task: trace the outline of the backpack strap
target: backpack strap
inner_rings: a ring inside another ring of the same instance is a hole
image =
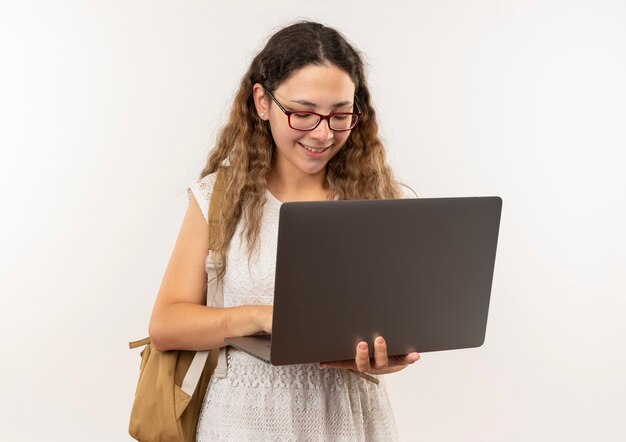
[[[217,174],[210,199],[207,219],[209,232],[209,245],[208,249],[212,251],[216,249],[216,238],[219,232],[221,221],[220,217],[223,198],[222,197],[224,189],[224,174],[225,176],[224,168],[220,167],[217,171]]]
[[[224,183],[225,171],[223,167],[218,167],[216,179],[214,184],[210,200],[208,215],[209,241],[209,252],[215,260],[214,251],[216,247],[216,239],[222,222],[220,218],[224,191]],[[227,360],[226,355],[227,347],[223,347],[219,349],[218,361],[212,376],[219,378],[225,378],[227,369]],[[215,281],[218,285],[214,306],[217,307],[223,307],[223,288],[220,281]],[[214,266],[215,270],[221,263],[214,262]]]

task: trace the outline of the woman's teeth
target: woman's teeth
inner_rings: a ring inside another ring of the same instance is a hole
[[[318,149],[307,146],[301,143],[298,143],[307,150],[314,153],[320,153],[329,148],[327,147]]]

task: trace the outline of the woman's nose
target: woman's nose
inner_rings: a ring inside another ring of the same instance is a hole
[[[311,137],[318,140],[325,141],[331,139],[334,135],[333,131],[330,128],[328,119],[321,121],[317,127],[311,131]]]

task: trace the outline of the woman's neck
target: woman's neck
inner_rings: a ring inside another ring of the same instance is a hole
[[[267,188],[277,199],[283,202],[296,201],[314,201],[331,199],[328,190],[324,186],[325,172],[314,175],[288,176],[284,174],[277,173],[276,168],[268,175],[267,182]]]

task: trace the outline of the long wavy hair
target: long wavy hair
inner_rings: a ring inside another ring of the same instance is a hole
[[[258,82],[272,92],[297,70],[309,65],[334,65],[347,73],[355,84],[355,98],[362,112],[359,123],[351,132],[345,144],[327,164],[324,186],[331,196],[341,199],[386,199],[400,197],[400,189],[386,160],[385,150],[378,133],[378,125],[366,82],[363,61],[358,51],[336,30],[318,23],[302,21],[281,29],[270,38],[265,46],[255,57],[241,81],[227,122],[218,133],[216,146],[209,154],[207,163],[201,173],[200,179],[216,171],[226,164],[220,229],[215,241],[215,255],[223,263],[217,279],[223,279],[227,262],[226,257],[229,245],[239,221],[243,217],[242,231],[247,245],[248,256],[251,257],[257,246],[263,209],[266,199],[267,177],[272,167],[275,144],[270,131],[269,123],[258,116],[253,99],[253,86]]]

